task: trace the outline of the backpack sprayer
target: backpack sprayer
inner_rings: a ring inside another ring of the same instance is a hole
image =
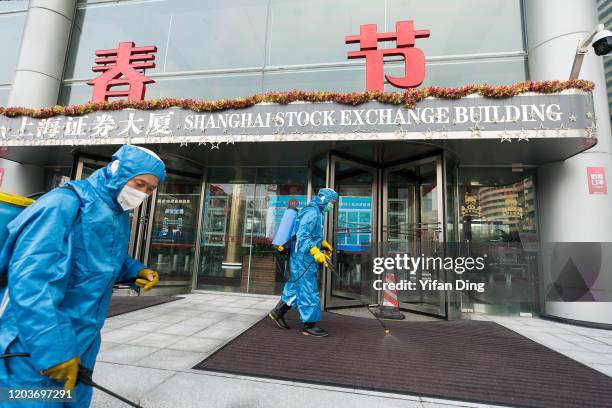
[[[22,212],[24,208],[35,202],[33,199],[12,194],[0,193],[0,249],[4,247],[8,234],[7,225]],[[101,386],[93,381],[91,375],[91,371],[80,365],[79,368],[77,382],[81,383],[94,387],[107,394],[135,408],[142,408],[141,406]],[[0,315],[1,317],[7,306],[9,301],[8,290],[6,290],[3,295],[0,305]],[[19,357],[30,357],[30,353],[9,353],[5,354],[0,354],[0,359]],[[8,279],[7,275],[7,271],[0,271],[0,290],[7,286]],[[38,192],[35,196],[41,195]]]
[[[271,244],[274,246],[282,253],[292,237],[293,226],[298,213],[297,209],[293,208],[287,208],[280,221],[278,229]],[[361,296],[356,293],[344,280],[340,274],[336,271],[332,264],[330,259],[327,268],[333,272],[339,279],[345,283],[351,292],[355,295],[362,307],[366,308],[378,322],[384,330],[385,334],[389,334],[390,331],[379,318],[370,308],[370,305],[364,303],[360,300]],[[295,280],[285,280],[291,283],[296,282],[302,278],[314,261],[314,259]]]
[[[285,254],[289,253],[287,246],[290,245],[290,241],[292,237],[293,226],[299,211],[295,208],[289,207],[285,211],[282,217],[277,231],[273,239],[272,244],[280,254]],[[295,280],[285,279],[286,282],[290,283],[294,283],[300,280],[305,274],[314,261],[314,259]],[[277,263],[278,265],[278,258]]]

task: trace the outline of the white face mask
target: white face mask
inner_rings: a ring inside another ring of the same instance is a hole
[[[125,185],[118,195],[117,200],[120,205],[125,211],[133,209],[137,207],[147,198],[147,194],[136,189],[132,187]]]

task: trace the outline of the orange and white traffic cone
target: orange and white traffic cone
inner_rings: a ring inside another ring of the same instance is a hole
[[[394,289],[388,289],[388,283],[396,284],[395,272],[387,271],[384,276],[385,283],[387,283],[383,292],[379,308],[374,312],[377,318],[400,320],[406,318],[399,310],[399,303],[397,291]]]

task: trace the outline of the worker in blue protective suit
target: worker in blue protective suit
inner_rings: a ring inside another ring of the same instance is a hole
[[[8,302],[0,319],[0,354],[17,353],[30,353],[30,358],[13,357],[0,360],[0,387],[9,387],[13,389],[50,387],[71,389],[75,386],[79,364],[89,371],[93,370],[100,345],[100,331],[104,323],[114,284],[118,282],[131,282],[147,291],[159,281],[159,275],[128,255],[129,233],[129,211],[142,203],[165,178],[165,165],[155,153],[137,146],[123,145],[112,157],[112,162],[95,172],[85,180],[67,182],[67,186],[52,190],[27,208],[8,225],[9,236],[0,255],[0,273],[7,273],[8,287],[0,289],[0,294]],[[79,383],[73,391],[76,400],[65,406],[89,407],[93,389]],[[57,403],[38,403],[28,400],[27,407],[49,406],[58,407]],[[12,402],[6,406],[15,407],[16,403]]]
[[[323,239],[324,214],[333,210],[333,205],[338,199],[338,195],[332,188],[324,188],[319,191],[317,196],[299,212],[293,224],[292,237],[289,244],[291,280],[285,283],[281,299],[274,309],[269,313],[269,317],[276,323],[279,328],[290,329],[283,316],[293,307],[298,310],[303,327],[302,334],[318,337],[324,337],[328,335],[327,331],[316,325],[321,319],[320,300],[317,281],[318,263],[327,267],[333,249],[329,243]]]

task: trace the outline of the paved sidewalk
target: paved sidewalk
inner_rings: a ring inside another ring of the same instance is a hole
[[[276,296],[251,295],[206,292],[183,295],[185,299],[114,317],[107,319],[102,336],[102,346],[93,378],[102,385],[149,408],[162,407],[266,408],[277,407],[349,407],[386,408],[490,407],[485,405],[351,389],[208,372],[190,369],[196,364],[265,316],[278,300]],[[515,318],[472,315],[475,319],[493,320],[532,339],[612,376],[612,331],[582,328],[534,318]],[[92,407],[118,407],[120,403],[95,390]]]
[[[535,318],[514,317],[473,315],[473,319],[493,321],[510,329],[532,340],[612,377],[612,330],[607,330],[583,327],[545,319]]]

